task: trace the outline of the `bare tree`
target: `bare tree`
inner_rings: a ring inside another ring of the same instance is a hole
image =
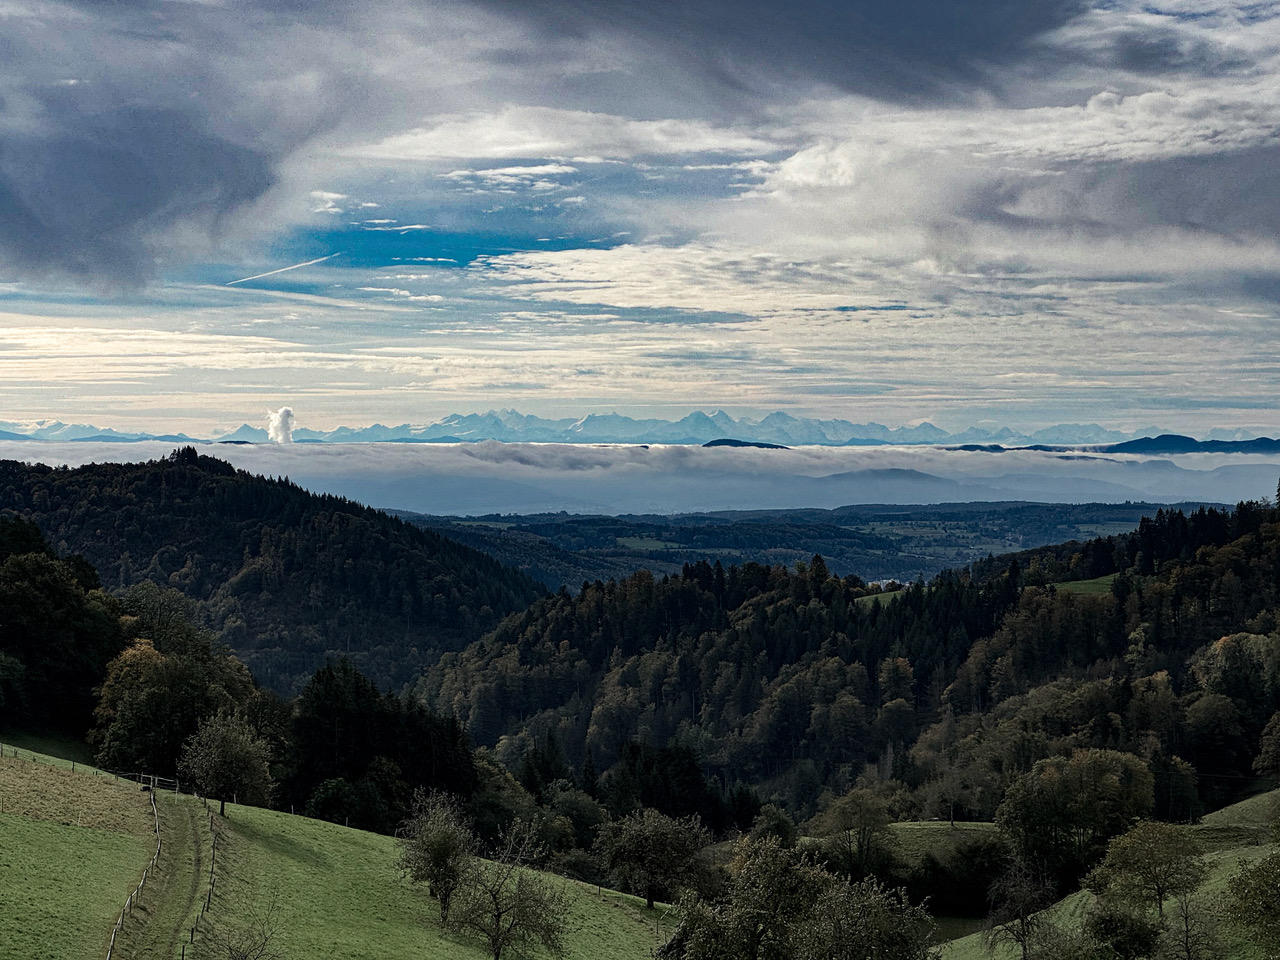
[[[538,947],[555,956],[563,955],[568,900],[562,886],[528,867],[539,858],[542,851],[533,825],[517,819],[502,836],[492,863],[479,863],[474,870],[468,871],[464,881],[455,894],[450,913],[449,927],[478,934],[486,943],[493,960],[501,960],[505,951],[523,955]]]
[[[1015,859],[1002,877],[993,884],[990,893],[992,910],[983,933],[984,944],[990,949],[1003,945],[1011,945],[1018,949],[1023,960],[1028,960],[1035,945],[1045,931],[1046,921],[1040,911],[1053,902],[1053,888],[1038,872],[1020,859]]]
[[[263,906],[251,904],[247,913],[246,924],[229,928],[215,927],[205,934],[205,942],[212,947],[214,955],[229,960],[283,960],[284,955],[276,944],[279,927],[278,914],[278,898],[273,894]]]
[[[1174,908],[1170,911],[1172,918],[1165,931],[1165,941],[1171,956],[1180,960],[1208,960],[1221,955],[1221,945],[1215,911],[1207,909],[1195,900],[1193,890],[1182,889],[1173,894]]]

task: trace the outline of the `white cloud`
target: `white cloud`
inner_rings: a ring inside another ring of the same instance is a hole
[[[291,407],[286,406],[274,411],[269,411],[266,417],[268,434],[272,442],[280,444],[293,443],[293,432],[295,424],[295,414]]]
[[[706,153],[769,153],[778,150],[778,143],[753,131],[723,127],[704,121],[679,119],[639,120],[610,114],[536,106],[509,105],[498,111],[435,117],[419,128],[372,143],[344,148],[342,155],[353,158],[387,161],[422,161],[452,158],[512,158],[573,157],[628,158],[637,156]]]
[[[341,202],[348,199],[347,195],[328,191],[314,190],[309,193],[312,203],[311,212],[321,214],[339,214],[347,212]]]
[[[457,170],[437,175],[444,179],[460,180],[477,179],[499,183],[514,183],[551,176],[569,174],[577,172],[577,168],[566,164],[555,163],[535,165],[476,169]]]

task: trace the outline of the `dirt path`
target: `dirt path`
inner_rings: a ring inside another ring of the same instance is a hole
[[[149,877],[140,903],[126,923],[119,953],[120,958],[172,960],[181,956],[182,946],[189,939],[192,917],[198,910],[208,864],[204,856],[201,826],[203,811],[194,799],[162,793],[157,795],[163,845],[157,868]]]

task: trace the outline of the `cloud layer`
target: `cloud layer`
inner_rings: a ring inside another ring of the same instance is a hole
[[[456,515],[518,512],[663,513],[812,506],[830,508],[853,503],[901,503],[1027,500],[1046,502],[1194,501],[1231,502],[1269,495],[1279,466],[1276,457],[1201,455],[1148,459],[1132,456],[1068,457],[1033,451],[989,453],[905,447],[770,450],[663,446],[631,447],[489,443],[422,446],[393,444],[208,446],[202,450],[257,474],[284,475],[310,490],[346,496],[375,506]],[[137,445],[0,441],[0,457],[62,465],[165,457],[173,446],[149,442]]]
[[[0,9],[0,297],[9,313],[0,337],[0,402],[9,418],[78,417],[86,405],[125,426],[237,424],[285,401],[319,427],[353,418],[423,421],[457,408],[664,411],[721,405],[743,413],[778,408],[897,424],[931,417],[954,429],[988,416],[1026,428],[1069,419],[1132,427],[1157,419],[1179,430],[1280,420],[1270,409],[1280,371],[1271,348],[1280,305],[1280,3],[1017,0],[774,4],[551,0],[325,3],[14,0]]]

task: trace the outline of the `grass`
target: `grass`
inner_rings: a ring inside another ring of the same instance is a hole
[[[0,921],[0,957],[30,960],[74,960],[104,957],[116,918],[155,846],[149,840],[110,831],[56,824],[8,814],[0,814],[0,878],[0,901],[5,905]]]
[[[18,759],[8,756],[0,761],[0,904],[0,957],[28,960],[74,960],[104,957],[116,917],[155,849],[150,803],[134,784],[86,772],[70,773],[70,763],[41,756],[36,763],[23,751]]]
[[[1089,595],[1109,594],[1117,574],[1110,574],[1105,576],[1089,580],[1064,582],[1056,584],[1056,589],[1070,593]]]
[[[1252,797],[1207,815],[1192,829],[1200,843],[1209,851],[1221,851],[1265,844],[1270,838],[1270,819],[1280,814],[1280,791],[1273,791]]]
[[[212,906],[186,955],[197,960],[212,956],[208,937],[244,926],[254,911],[273,906],[278,930],[273,944],[284,956],[339,960],[389,960],[411,955],[426,960],[485,960],[486,952],[476,940],[441,929],[436,904],[397,874],[393,839],[278,812],[228,804],[228,819],[215,818],[219,849]],[[102,957],[118,912],[154,849],[149,796],[133,785],[70,762],[20,751],[16,760],[8,749],[0,764],[0,903],[0,959],[61,960]],[[193,798],[157,795],[166,850],[137,907],[121,931],[120,956],[177,957],[208,889],[208,826],[203,807]],[[570,902],[566,956],[571,960],[646,960],[670,935],[675,916],[664,906],[649,912],[637,898],[549,876],[568,890]],[[1211,906],[1241,864],[1268,855],[1266,823],[1280,790],[1213,813],[1193,830],[1209,851],[1211,872],[1199,894]],[[892,825],[899,855],[910,861],[992,831],[991,824],[919,822]],[[988,960],[973,921],[941,917],[938,934],[945,939],[943,960]],[[1078,892],[1050,908],[1055,924],[1078,929],[1092,896]],[[1220,960],[1261,960],[1256,948],[1227,931]]]
[[[180,956],[182,943],[189,939],[208,885],[210,842],[207,815],[197,798],[161,792],[157,796],[161,833],[164,845],[155,869],[149,873],[140,903],[126,919],[118,941],[119,956],[167,958]]]
[[[78,766],[91,766],[93,761],[93,753],[90,747],[83,741],[56,734],[45,734],[22,732],[5,731],[0,733],[0,742],[7,747],[16,747],[21,751],[41,755],[45,761],[63,765],[57,761],[65,761],[69,765],[74,762]]]
[[[1238,803],[1206,816],[1201,823],[1190,829],[1206,849],[1209,874],[1196,893],[1196,900],[1208,916],[1221,917],[1220,899],[1225,894],[1230,879],[1244,863],[1256,862],[1276,849],[1263,843],[1269,835],[1268,821],[1280,802],[1280,791],[1274,791]],[[983,946],[980,933],[972,933],[943,944],[942,960],[1016,960],[1021,955],[1010,946],[993,952]],[[1045,912],[1052,923],[1068,930],[1078,930],[1094,897],[1086,891],[1079,891],[1061,900]],[[1220,929],[1221,949],[1214,955],[1221,960],[1263,960],[1265,953],[1239,933],[1224,926]]]
[[[854,602],[859,605],[866,607],[870,607],[878,600],[882,603],[887,603],[897,598],[902,591],[900,590],[885,591],[856,598]]]
[[[996,829],[994,824],[979,822],[958,822],[953,826],[947,821],[916,821],[890,824],[890,829],[894,838],[897,855],[907,864],[917,864],[928,851],[940,856],[952,850],[963,842],[993,835]]]
[[[389,960],[410,955],[428,960],[482,960],[487,955],[475,939],[445,932],[438,924],[438,909],[423,890],[400,878],[395,869],[396,850],[391,838],[274,811],[228,805],[228,819],[219,821],[219,879],[208,920],[225,933],[243,923],[252,905],[274,904],[280,948],[285,955],[340,960]],[[549,879],[568,888],[571,900],[566,956],[575,960],[643,960],[670,935],[671,921],[665,909],[645,910],[642,900],[558,878]]]
[[[278,929],[274,943],[285,956],[331,960],[417,957],[423,960],[485,960],[486,952],[476,940],[441,930],[436,905],[423,890],[398,877],[393,839],[278,812],[228,804],[228,818],[214,818],[219,841],[213,902],[186,954],[196,960],[212,956],[209,935],[244,927],[252,913],[273,903]],[[0,903],[0,960],[76,960],[103,957],[117,915],[154,849],[150,796],[132,784],[65,761],[23,750],[0,761]],[[208,888],[208,818],[198,800],[162,792],[157,797],[164,847],[158,868],[150,874],[139,906],[129,915],[117,941],[120,957],[178,957]],[[670,934],[675,918],[665,906],[649,912],[637,898],[555,877],[547,878],[567,889],[570,900],[566,956],[572,960],[645,960]]]

